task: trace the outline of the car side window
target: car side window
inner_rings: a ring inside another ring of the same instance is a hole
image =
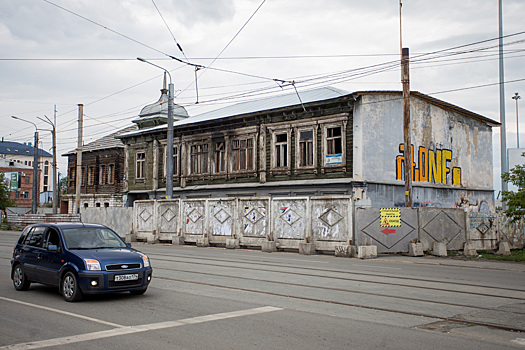
[[[28,235],[28,233],[33,229],[30,227],[26,227],[20,237],[18,241],[18,244],[23,244],[24,241]]]
[[[45,229],[47,228],[43,227],[35,227],[30,233],[26,239],[25,242],[26,245],[37,247],[41,247],[44,235]]]
[[[43,249],[47,249],[49,245],[56,245],[58,248],[60,245],[60,239],[58,233],[53,228],[49,228],[45,236],[45,238],[43,244]]]

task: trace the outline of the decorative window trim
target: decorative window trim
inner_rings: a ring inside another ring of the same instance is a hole
[[[172,153],[173,158],[177,158],[173,168],[173,177],[175,177],[179,176],[181,161],[180,163],[181,151],[181,145],[178,143],[174,143],[173,146],[173,155]],[[163,147],[163,176],[166,180],[167,172],[167,166],[166,168],[167,162],[166,160],[167,156],[167,145],[164,143],[162,143]]]
[[[238,134],[230,138],[229,147],[230,152],[231,156],[229,157],[230,161],[229,168],[231,173],[234,174],[253,173],[255,169],[256,165],[256,150],[257,146],[256,141],[256,135],[252,134]],[[243,150],[247,150],[245,155],[244,162],[244,166],[240,165],[238,169],[235,169],[235,164],[234,159],[237,155],[237,149],[239,149],[239,155]],[[242,148],[240,147],[245,140],[246,142],[246,147]],[[239,148],[236,148],[236,143],[239,142]],[[251,162],[251,167],[249,166]]]
[[[332,168],[341,168],[346,166],[346,156],[347,152],[346,147],[346,122],[342,121],[343,122],[339,122],[322,124],[322,140],[323,144],[322,151],[322,167],[327,169]],[[341,149],[340,158],[336,155],[340,153],[334,153],[328,154],[328,131],[333,128],[337,128],[341,128]]]
[[[296,173],[309,172],[309,174],[312,170],[317,168],[317,157],[318,159],[317,150],[317,142],[318,128],[316,124],[312,125],[302,126],[295,128],[295,165],[296,169],[295,170]],[[301,165],[302,156],[301,141],[301,132],[312,131],[312,165]],[[316,170],[313,171],[316,172]]]
[[[291,163],[291,139],[292,129],[290,125],[288,125],[278,128],[274,128],[268,127],[270,134],[270,170],[270,174],[286,174],[290,175]],[[277,136],[285,133],[287,138],[286,143],[286,166],[277,166],[276,148],[277,144]]]
[[[95,166],[88,166],[88,170],[87,179],[88,186],[92,186],[94,185],[95,171]]]
[[[113,185],[115,182],[115,172],[116,168],[115,163],[111,163],[107,164],[107,184]]]
[[[145,149],[138,149],[136,150],[135,151],[135,163],[134,161],[135,169],[135,180],[140,182],[144,182],[145,180],[146,174],[146,153],[147,153]],[[139,154],[144,154],[143,158],[139,160],[138,157]],[[139,175],[139,161],[141,161],[141,167],[140,171],[141,173]]]
[[[187,171],[188,177],[199,177],[210,174],[210,157],[211,141],[208,139],[201,139],[187,143]],[[201,171],[195,171],[191,168],[195,165],[195,167],[206,167]],[[194,157],[198,157],[198,163],[194,164],[192,161]],[[200,151],[193,147],[204,147]]]
[[[228,138],[213,139],[212,142],[213,149],[212,150],[213,154],[212,156],[213,160],[211,166],[212,164],[212,174],[226,174],[228,171],[229,161],[228,163],[229,155]],[[217,149],[221,143],[222,145],[222,149]],[[219,158],[218,155],[220,152],[221,156]]]

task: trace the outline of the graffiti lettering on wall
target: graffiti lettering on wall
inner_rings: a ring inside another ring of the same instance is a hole
[[[439,149],[431,150],[424,147],[420,147],[417,156],[417,164],[414,160],[414,146],[411,144],[411,153],[412,181],[423,181],[427,182],[457,185],[461,185],[461,167],[456,167],[450,168],[450,162],[453,158],[453,154],[451,150],[447,149]],[[399,151],[401,154],[396,157],[396,180],[404,180],[404,144],[399,144]]]

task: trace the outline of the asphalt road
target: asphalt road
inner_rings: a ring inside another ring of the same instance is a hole
[[[154,269],[153,281],[144,296],[133,296],[128,293],[100,296],[88,296],[80,303],[66,303],[55,288],[34,284],[25,292],[16,292],[9,277],[12,248],[20,233],[0,231],[0,349],[76,348],[81,349],[371,349],[379,348],[394,349],[448,348],[453,349],[525,349],[525,322],[525,264],[452,260],[429,257],[417,258],[387,255],[371,260],[340,258],[328,255],[305,256],[288,252],[266,253],[255,250],[236,250],[135,243],[134,247],[148,254]]]

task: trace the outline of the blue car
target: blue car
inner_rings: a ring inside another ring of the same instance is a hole
[[[145,293],[152,278],[152,269],[149,258],[144,254],[132,248],[117,234],[106,226],[94,224],[75,223],[47,224],[28,225],[21,235],[13,251],[11,262],[11,277],[15,289],[20,291],[27,290],[33,282],[57,286],[66,301],[70,302],[82,300],[83,294],[92,294],[128,291],[132,294],[139,295]]]

